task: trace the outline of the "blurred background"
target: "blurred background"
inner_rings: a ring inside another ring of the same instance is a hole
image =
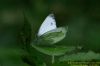
[[[59,42],[58,44],[69,46],[82,46],[84,51],[91,50],[98,53],[100,52],[100,31],[100,1],[98,0],[0,0],[0,54],[1,52],[0,61],[1,65],[6,66],[25,66],[23,65],[28,66],[28,64],[23,62],[20,57],[20,56],[24,56],[27,55],[27,48],[32,40],[34,40],[41,25],[44,20],[48,14],[53,13],[55,14],[56,24],[57,22],[57,27],[66,26],[67,26],[69,27],[68,32],[66,38]],[[27,62],[31,65],[35,64],[30,62],[33,62],[31,58],[31,61],[26,61],[27,59],[23,58],[25,59],[25,62]],[[11,58],[11,63],[9,60],[10,57],[7,56],[14,56],[12,60]],[[33,56],[35,52],[37,52],[38,51],[34,51]],[[18,52],[17,54],[15,53]],[[39,56],[38,53],[37,55]],[[34,57],[36,57],[35,55]],[[12,51],[13,50],[15,51]],[[13,60],[13,63],[12,61]]]

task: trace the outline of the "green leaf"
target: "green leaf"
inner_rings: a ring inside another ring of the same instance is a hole
[[[35,40],[37,43],[37,44],[42,45],[51,45],[56,43],[60,41],[65,38],[67,31],[68,30],[64,27],[60,27],[60,28],[55,29],[47,32],[41,36],[39,37]]]
[[[72,51],[76,48],[72,46],[50,46],[44,47],[33,45],[34,48],[40,52],[44,53],[44,54],[57,56],[65,54],[67,52],[68,52]]]
[[[65,62],[55,62],[55,63],[51,65],[53,66],[71,66],[67,63]]]
[[[66,61],[88,61],[100,59],[100,54],[97,54],[91,51],[90,51],[86,53],[84,52],[85,53],[82,52],[74,54],[68,55],[66,55],[60,58],[59,61],[63,61],[61,62]]]

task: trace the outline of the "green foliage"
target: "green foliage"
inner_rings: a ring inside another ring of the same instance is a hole
[[[100,60],[100,54],[99,53],[95,53],[92,51],[88,51],[90,52],[81,52],[73,54],[66,55],[62,57],[59,59],[61,62],[66,61],[84,61],[82,62],[86,61],[99,60]]]

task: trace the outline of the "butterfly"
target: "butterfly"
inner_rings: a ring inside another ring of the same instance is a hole
[[[65,38],[67,32],[68,26],[67,29],[64,27],[58,27],[57,29],[56,21],[54,17],[54,14],[49,14],[45,19],[40,27],[38,32],[37,35],[37,40],[36,38],[35,43],[36,43],[40,45],[46,45],[44,44],[49,45],[51,45],[56,43],[60,41]]]

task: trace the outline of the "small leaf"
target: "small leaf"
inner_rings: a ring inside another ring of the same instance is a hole
[[[65,38],[67,30],[63,27],[61,27],[56,29],[55,29],[47,32],[41,36],[39,37],[35,40],[37,43],[37,44],[42,45],[51,45],[56,43],[60,41]]]
[[[34,48],[40,52],[44,53],[44,54],[57,56],[65,54],[67,52],[73,51],[75,48],[76,47],[70,46],[55,46],[49,47],[51,46],[46,47],[42,47],[34,45],[33,46]]]
[[[76,54],[68,55],[66,55],[60,58],[59,61],[63,61],[61,62],[66,61],[89,61],[97,59],[100,59],[100,54],[97,54],[91,51],[90,51],[86,53],[81,52]]]

